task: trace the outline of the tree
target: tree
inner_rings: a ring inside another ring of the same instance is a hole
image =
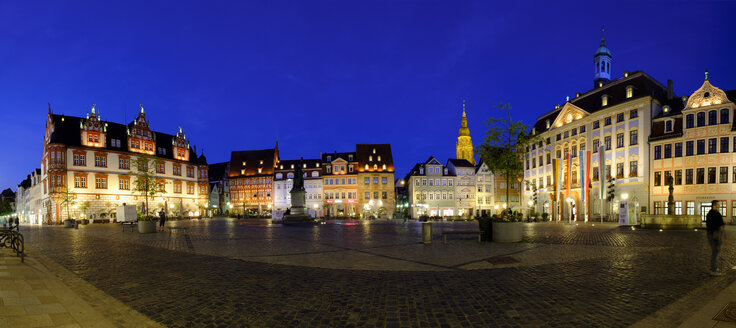
[[[66,207],[67,213],[67,220],[71,220],[69,206],[74,204],[75,200],[76,194],[67,187],[60,187],[56,193],[55,198],[62,208]]]
[[[90,202],[88,201],[83,201],[85,202],[81,202],[78,207],[80,211],[84,214],[85,218],[87,217],[86,212],[88,208],[89,210],[90,204]]]
[[[155,170],[156,160],[149,155],[141,154],[136,158],[130,160],[136,170],[127,174],[136,178],[133,184],[133,192],[143,196],[145,200],[145,208],[142,212],[142,218],[148,218],[150,210],[149,206],[148,199],[165,192],[165,183],[157,175]]]
[[[8,200],[0,200],[0,215],[7,215],[12,213],[13,211],[11,204],[12,203]]]
[[[528,127],[521,122],[512,120],[511,115],[511,106],[508,104],[496,104],[495,108],[505,111],[505,118],[490,118],[484,123],[490,128],[485,132],[485,137],[483,141],[476,150],[476,155],[478,155],[494,174],[506,178],[506,200],[509,201],[510,185],[523,177],[524,171],[524,159],[526,158],[527,146],[535,142],[538,138],[526,134]]]

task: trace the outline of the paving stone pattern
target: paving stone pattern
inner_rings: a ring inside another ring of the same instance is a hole
[[[735,273],[713,278],[707,274],[708,251],[704,231],[646,231],[612,227],[573,226],[545,223],[525,224],[525,240],[539,247],[549,247],[554,244],[601,246],[606,257],[568,262],[562,260],[567,255],[559,253],[560,263],[491,269],[461,270],[450,266],[444,271],[393,271],[330,269],[291,265],[280,265],[201,254],[191,251],[184,242],[152,241],[150,245],[112,236],[114,227],[73,230],[55,227],[25,228],[27,241],[46,255],[93,285],[156,321],[170,327],[577,327],[623,327],[634,323],[695,289],[722,286],[736,280]],[[408,227],[399,223],[374,223],[349,227],[333,224],[316,227],[279,227],[256,229],[229,220],[201,225],[192,222],[191,235],[196,250],[198,241],[219,241],[225,244],[239,239],[241,247],[248,247],[248,240],[259,238],[288,243],[291,239],[308,240],[317,246],[328,242],[330,246],[369,251],[373,247],[418,243],[420,236],[418,225]],[[730,265],[736,250],[727,242],[724,248],[725,265]],[[466,230],[467,226],[444,224],[437,228]],[[477,247],[473,240],[459,240],[456,244]],[[736,230],[727,230],[726,238],[736,241]],[[497,247],[483,243],[481,247]]]

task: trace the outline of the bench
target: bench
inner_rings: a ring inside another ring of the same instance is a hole
[[[23,235],[18,231],[17,227],[8,229],[6,228],[0,229],[0,247],[11,248],[15,252],[17,256],[21,257],[21,262],[24,262],[24,242]],[[12,229],[16,229],[15,231]]]
[[[482,231],[443,231],[442,233],[443,239],[443,243],[446,244],[447,242],[447,235],[474,235],[472,234],[478,235],[478,242],[481,242],[481,237]]]
[[[169,228],[169,236],[171,236],[173,230],[183,230],[186,236],[187,232],[187,227],[167,227],[168,230]]]
[[[130,228],[132,233],[133,232],[134,232],[137,225],[137,223],[132,221],[123,221],[125,222],[121,222],[121,224],[123,232],[125,231],[126,227]]]

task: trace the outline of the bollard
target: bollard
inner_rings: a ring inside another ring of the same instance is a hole
[[[432,242],[432,223],[430,222],[422,222],[422,242],[426,244],[428,244]]]

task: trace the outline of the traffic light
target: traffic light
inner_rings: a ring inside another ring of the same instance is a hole
[[[616,180],[612,179],[608,181],[610,182],[609,183],[607,199],[609,201],[613,201],[615,196],[615,181]]]

